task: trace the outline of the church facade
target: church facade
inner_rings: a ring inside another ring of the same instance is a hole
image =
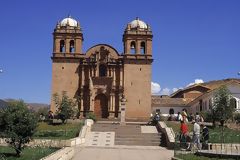
[[[149,25],[137,18],[128,24],[123,34],[122,40],[123,44],[123,53],[120,53],[109,44],[98,44],[90,48],[85,52],[82,51],[83,39],[84,41],[83,34],[80,24],[74,19],[70,17],[67,17],[57,24],[54,30],[53,35],[52,71],[51,111],[55,113],[58,110],[52,96],[56,93],[60,95],[64,91],[71,98],[77,100],[78,104],[77,106],[80,112],[80,116],[84,116],[90,112],[94,113],[97,117],[104,118],[115,118],[119,116],[120,110],[121,100],[124,96],[126,100],[126,119],[144,119],[149,118],[151,111],[151,82],[152,64],[153,60],[152,55],[152,32]]]

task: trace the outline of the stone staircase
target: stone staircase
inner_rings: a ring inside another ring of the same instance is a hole
[[[130,124],[124,125],[104,123],[95,123],[92,127],[92,132],[115,132],[115,145],[125,145],[144,146],[160,146],[161,140],[161,133],[142,133],[141,129],[141,125],[137,124]]]

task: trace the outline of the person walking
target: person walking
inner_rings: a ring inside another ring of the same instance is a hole
[[[180,138],[180,146],[182,146],[187,149],[191,148],[190,147],[190,144],[188,140],[189,139],[188,136],[189,138],[189,133],[187,123],[186,125],[185,121],[182,120],[181,123],[180,129],[181,133]]]
[[[197,148],[199,151],[200,147],[200,126],[198,121],[194,121],[196,122],[193,121],[194,124],[193,131],[193,147],[196,143],[197,144]]]

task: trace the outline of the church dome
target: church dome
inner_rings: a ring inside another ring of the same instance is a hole
[[[70,17],[72,16],[68,16],[68,17],[63,19],[60,23],[60,26],[64,26],[77,27],[78,26],[78,22],[74,19]]]
[[[148,29],[148,27],[146,23],[141,20],[137,17],[137,18],[128,24],[132,30],[133,28],[136,29],[136,28],[143,29]]]

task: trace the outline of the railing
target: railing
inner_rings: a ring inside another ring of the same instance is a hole
[[[201,141],[199,148],[198,149],[197,144],[193,144],[192,137],[192,134],[189,136],[191,139],[187,140],[189,139],[180,138],[180,134],[178,132],[176,135],[174,147],[174,157],[181,159],[194,159],[195,156],[199,155],[209,157],[222,157],[229,158],[240,159],[240,131],[238,135],[230,136],[225,133],[222,134],[222,136],[211,134],[210,133],[209,143],[205,144]]]

